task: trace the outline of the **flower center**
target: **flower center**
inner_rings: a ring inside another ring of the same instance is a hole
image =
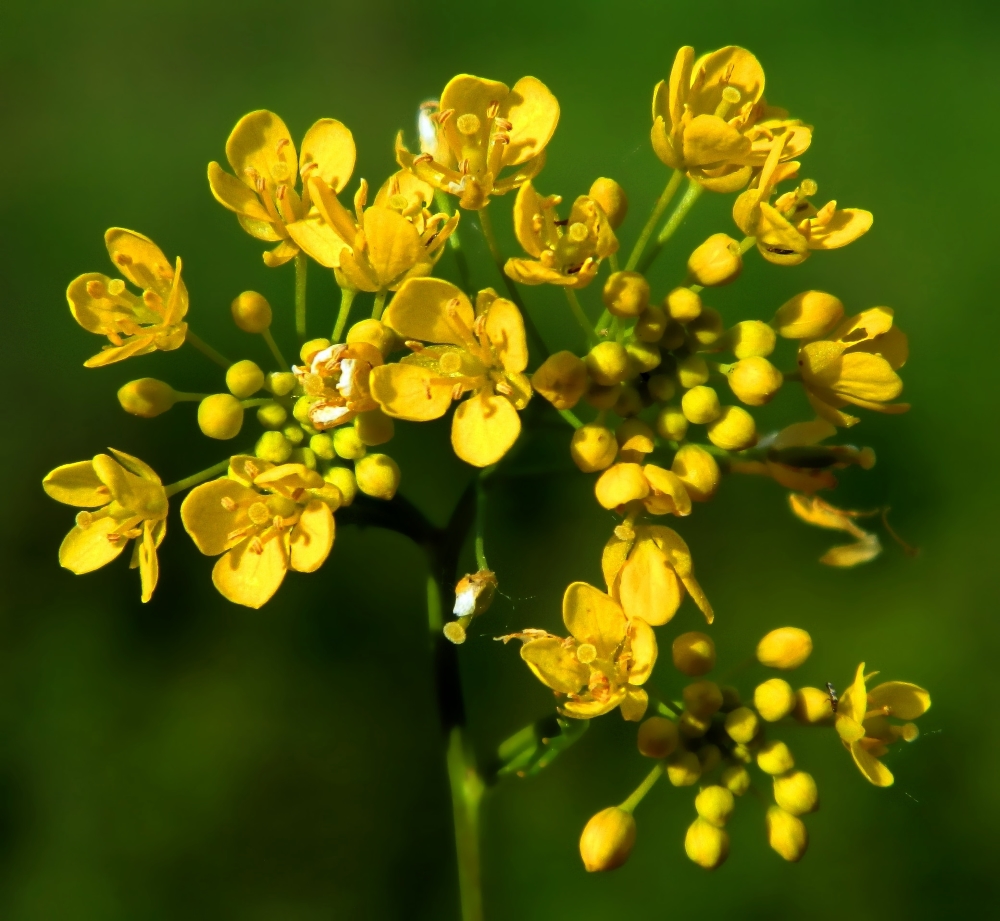
[[[481,126],[481,122],[478,116],[473,113],[465,113],[456,120],[456,126],[459,132],[466,136],[472,136],[479,132]]]

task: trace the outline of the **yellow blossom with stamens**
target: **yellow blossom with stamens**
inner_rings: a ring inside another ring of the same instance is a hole
[[[458,197],[460,207],[477,211],[488,205],[491,196],[505,194],[535,177],[545,163],[545,150],[559,121],[559,104],[555,97],[542,82],[533,77],[523,77],[511,89],[502,83],[461,73],[448,82],[442,93],[438,111],[422,110],[422,121],[435,126],[433,137],[420,139],[424,152],[416,156],[404,146],[401,131],[396,140],[396,158],[400,166],[438,189]]]
[[[649,697],[641,687],[651,674],[657,655],[655,634],[649,624],[641,618],[629,618],[615,599],[586,583],[576,582],[567,587],[563,600],[563,621],[571,636],[564,639],[541,631],[526,631],[503,639],[519,638],[525,641],[520,654],[534,674],[560,697],[560,712],[575,718],[588,719],[602,715],[620,706],[624,719],[631,721],[641,721],[647,707]]]
[[[371,374],[371,394],[388,416],[413,421],[428,421],[443,416],[453,402],[468,393],[472,396],[458,406],[453,417],[451,440],[457,456],[468,463],[482,468],[498,461],[513,445],[522,429],[518,411],[527,405],[533,390],[524,372],[528,355],[523,318],[515,305],[488,288],[478,293],[475,310],[466,295],[454,285],[436,278],[418,278],[407,281],[392,300],[382,320],[406,340],[413,353],[392,364],[376,367]]]
[[[168,499],[160,479],[152,469],[139,459],[110,448],[111,455],[99,454],[91,460],[64,465],[53,470],[43,479],[43,487],[47,494],[58,501],[82,509],[77,516],[75,527],[66,535],[59,549],[59,564],[77,574],[88,573],[108,564],[120,555],[130,540],[136,540],[129,568],[140,569],[142,602],[149,602],[158,579],[157,549],[165,536]]]
[[[122,279],[108,277],[101,273],[88,273],[75,278],[67,288],[67,297],[72,315],[84,329],[107,337],[111,344],[83,363],[87,367],[98,367],[158,350],[169,351],[179,348],[185,340],[188,325],[182,321],[188,310],[188,293],[181,276],[181,258],[172,266],[161,250],[148,238],[136,232],[120,228],[110,228],[105,235],[105,241],[111,260],[128,281],[143,290],[141,295],[132,294]]]
[[[352,133],[336,119],[320,119],[305,133],[298,157],[289,131],[280,117],[268,110],[258,110],[241,117],[226,142],[226,155],[235,175],[227,173],[215,160],[208,165],[208,177],[212,194],[221,205],[236,213],[241,226],[256,239],[279,244],[262,256],[269,267],[279,266],[294,258],[301,249],[314,257],[333,244],[335,235],[314,206],[308,179],[316,179],[335,195],[345,187],[354,170],[356,151]],[[301,192],[295,190],[300,176],[303,180]]]
[[[893,325],[893,310],[885,307],[874,307],[844,321],[824,339],[802,343],[799,348],[797,361],[801,379],[811,405],[818,415],[835,425],[848,428],[861,420],[840,410],[849,404],[881,413],[899,414],[908,410],[909,404],[888,402],[898,397],[904,387],[896,371],[905,364],[908,357],[908,341],[906,335]]]
[[[309,403],[307,414],[308,422],[317,430],[324,431],[351,421],[361,413],[377,410],[379,405],[371,394],[370,381],[372,369],[383,364],[383,355],[375,346],[363,341],[353,343],[329,345],[304,354],[305,366],[293,366],[293,370],[306,396],[316,398]],[[322,345],[327,340],[319,340],[317,344]]]
[[[792,493],[789,497],[789,503],[794,515],[809,524],[827,529],[843,531],[856,539],[855,543],[833,547],[820,558],[820,562],[831,566],[846,568],[872,560],[880,554],[882,549],[878,536],[859,527],[854,520],[860,513],[840,509],[815,496],[808,496]]]
[[[889,746],[900,739],[911,741],[918,735],[913,721],[927,711],[931,704],[930,694],[918,685],[895,681],[882,683],[870,691],[866,691],[866,681],[876,674],[864,675],[865,663],[858,666],[853,684],[842,694],[837,708],[835,727],[844,745],[850,752],[858,768],[868,781],[877,786],[890,786],[894,780],[892,773],[879,760],[888,750]],[[889,722],[889,717],[907,721],[904,725]]]
[[[603,208],[589,196],[576,197],[567,220],[560,221],[555,210],[562,200],[559,195],[541,196],[529,179],[519,188],[514,207],[514,228],[518,241],[531,258],[510,258],[503,269],[509,277],[520,283],[530,285],[551,284],[575,288],[585,288],[594,278],[603,259],[618,250],[618,241]]]
[[[335,529],[333,511],[341,505],[341,493],[320,475],[301,464],[275,464],[250,456],[238,455],[231,459],[228,475],[195,487],[180,506],[183,525],[203,554],[220,557],[213,568],[212,581],[222,595],[233,602],[258,609],[274,595],[289,569],[312,573],[324,563],[334,543]]]

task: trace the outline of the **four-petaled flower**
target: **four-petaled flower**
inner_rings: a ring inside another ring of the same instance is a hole
[[[414,352],[397,362],[372,369],[371,394],[389,416],[414,421],[428,421],[443,416],[453,401],[470,392],[472,397],[458,406],[453,417],[451,440],[457,456],[474,466],[485,467],[498,461],[515,442],[522,428],[518,412],[527,405],[533,390],[523,371],[529,362],[523,320],[516,306],[489,289],[478,293],[475,312],[468,298],[456,286],[436,278],[409,279],[393,298],[382,320],[404,339]]]
[[[109,277],[101,273],[87,273],[76,278],[67,288],[67,297],[72,315],[83,328],[108,338],[111,344],[83,363],[87,367],[99,367],[157,350],[169,351],[179,348],[185,340],[188,325],[181,321],[188,311],[188,293],[181,276],[182,263],[179,256],[174,268],[159,248],[148,238],[136,232],[120,228],[110,228],[104,236],[112,262],[127,279],[142,290],[141,297],[132,293],[121,279]]]
[[[438,129],[432,137],[422,138],[422,146],[433,148],[414,156],[404,145],[401,131],[396,142],[397,163],[434,187],[458,197],[461,208],[478,210],[488,205],[491,196],[505,194],[536,176],[544,165],[545,149],[555,130],[559,117],[559,102],[542,82],[533,77],[523,77],[511,88],[499,82],[464,74],[453,78],[444,88],[437,113],[423,115],[423,121],[432,120]],[[516,167],[514,172],[502,177],[500,172],[509,167]]]
[[[541,196],[529,180],[519,189],[514,206],[514,227],[518,241],[531,258],[510,258],[505,265],[505,273],[517,282],[530,285],[549,284],[578,288],[586,287],[595,277],[602,259],[618,250],[618,240],[601,206],[589,196],[577,196],[567,220],[559,220],[554,208],[563,201],[559,195]]]
[[[92,572],[120,556],[130,539],[135,541],[130,567],[140,569],[142,602],[150,600],[158,578],[157,548],[165,536],[168,499],[160,479],[152,469],[139,459],[110,448],[111,455],[99,454],[91,460],[63,465],[50,472],[43,480],[43,487],[48,495],[60,502],[83,509],[77,516],[75,527],[66,535],[59,549],[59,564],[77,574]]]
[[[305,366],[292,367],[306,395],[320,398],[309,406],[309,421],[317,429],[323,431],[353,420],[358,413],[377,409],[379,404],[372,397],[370,389],[370,377],[372,369],[383,364],[383,356],[375,346],[363,341],[353,343],[332,345],[305,356],[307,362]]]
[[[228,475],[194,488],[181,505],[182,522],[200,551],[208,556],[222,555],[213,568],[212,581],[222,595],[233,602],[258,609],[274,595],[289,569],[312,573],[324,563],[332,547],[335,534],[334,510],[341,504],[341,492],[302,464],[289,463],[278,466],[251,456],[233,456]]]
[[[288,129],[278,115],[266,110],[258,110],[241,117],[226,142],[226,155],[235,175],[228,174],[215,160],[208,165],[208,177],[212,193],[223,206],[236,213],[241,226],[256,239],[279,244],[263,254],[264,262],[271,267],[282,265],[297,255],[300,248],[322,263],[320,256],[336,243],[334,232],[312,204],[312,179],[336,194],[345,187],[354,169],[356,150],[351,131],[335,119],[320,119],[306,132],[298,157]],[[302,179],[301,194],[295,189],[299,175]]]

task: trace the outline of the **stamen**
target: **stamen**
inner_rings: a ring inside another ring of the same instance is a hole
[[[107,295],[107,291],[103,283],[99,280],[90,280],[86,286],[86,290],[89,296],[96,299],[105,297]]]
[[[263,544],[259,537],[254,537],[251,541],[248,547],[249,551],[257,555],[261,555],[264,549]]]
[[[487,108],[486,113],[488,118],[493,119],[497,117],[499,110],[499,102],[495,100],[490,102]]]
[[[237,507],[235,501],[231,497],[225,496],[220,500],[222,508],[226,511],[231,513],[235,511]]]
[[[414,353],[420,352],[426,348],[425,344],[416,340],[405,340],[404,345]]]

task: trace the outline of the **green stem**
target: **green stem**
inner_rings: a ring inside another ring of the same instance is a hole
[[[642,782],[624,802],[620,804],[620,808],[629,813],[632,813],[636,807],[649,791],[664,774],[664,767],[662,762],[658,762]]]
[[[471,291],[471,282],[467,258],[459,234],[459,230],[457,226],[448,239],[448,244],[454,256],[457,268],[463,288],[467,293]],[[435,202],[440,211],[451,217],[453,213],[451,209],[449,200],[446,194],[439,190],[435,190]]]
[[[679,227],[695,203],[702,195],[704,187],[692,179],[689,183],[684,195],[660,232],[654,244],[642,260],[639,270],[645,273],[657,257],[662,249]]]
[[[584,312],[575,291],[568,287],[564,287],[563,289],[572,314],[583,331],[588,347],[595,344],[596,337]]]
[[[385,306],[385,302],[388,294],[387,290],[382,290],[377,293],[374,302],[372,314],[372,319],[380,320]]]
[[[333,343],[338,343],[342,337],[350,312],[353,301],[357,293],[355,289],[346,287],[341,289],[341,300],[339,309],[331,339]]]
[[[230,459],[228,458],[223,461],[192,475],[168,485],[164,487],[167,497],[170,497],[182,491],[206,481],[211,478],[226,471],[230,463]]]
[[[260,333],[281,370],[287,370],[291,367],[282,354],[271,332],[269,327]]]
[[[487,504],[487,498],[485,486],[485,481],[496,468],[496,464],[481,471],[476,480],[476,505],[474,546],[477,565],[477,570],[490,570],[485,556],[484,545],[485,520]]]
[[[474,764],[468,744],[460,727],[451,729],[448,742],[447,759],[449,782],[452,794],[455,839],[457,851],[461,914],[462,921],[483,921],[484,916],[481,877],[479,812],[485,786]]]
[[[255,398],[243,400],[240,404],[242,408],[247,409],[253,408],[272,403],[274,400],[273,396],[267,396],[269,397]]]
[[[196,335],[189,326],[186,332],[185,341],[191,345],[211,360],[221,367],[228,370],[232,362],[227,358]]]
[[[174,391],[173,396],[175,402],[199,402],[209,396],[209,394],[191,393]]]
[[[626,271],[634,270],[640,259],[647,243],[662,215],[682,182],[684,174],[682,170],[675,170],[656,203],[632,250],[626,265]]]
[[[581,428],[584,424],[572,411],[564,409],[565,410],[557,410],[560,416],[566,421],[575,429]]]
[[[300,251],[295,257],[294,263],[295,267],[295,323],[296,333],[300,343],[305,342],[307,337],[306,326],[307,262],[306,254]]]
[[[612,273],[616,273],[620,270],[618,254],[616,253],[611,253],[608,258],[609,262],[610,269]]]

